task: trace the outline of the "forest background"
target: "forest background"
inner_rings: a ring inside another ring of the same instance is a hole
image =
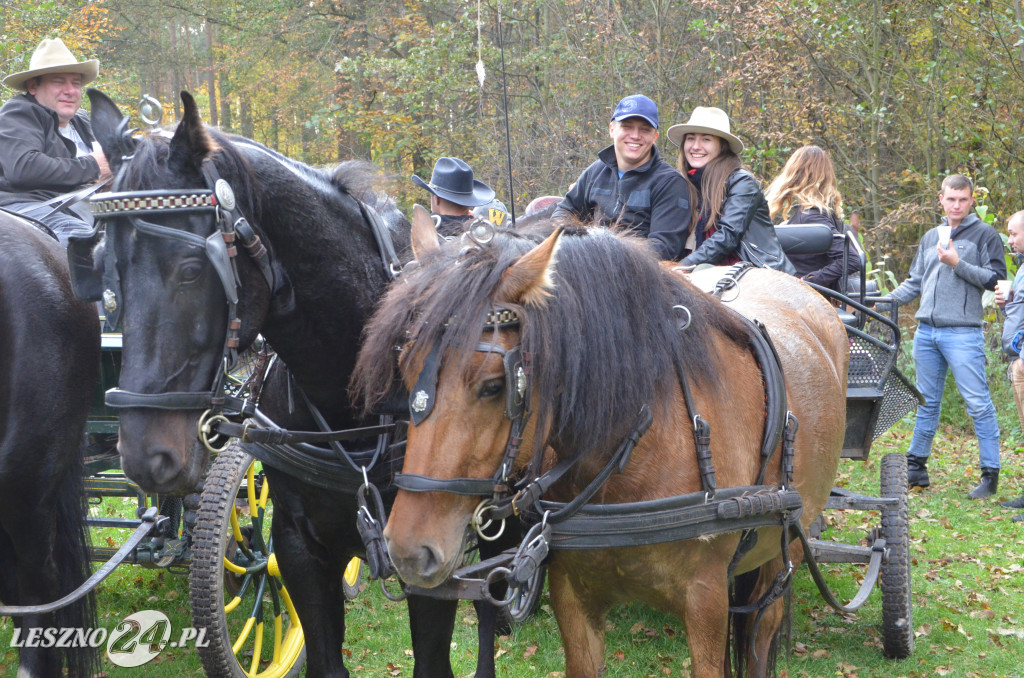
[[[129,111],[144,93],[162,100],[169,120],[176,119],[181,88],[196,94],[208,122],[259,141],[307,163],[325,165],[351,158],[369,159],[398,180],[390,187],[404,206],[426,198],[407,179],[412,173],[427,177],[435,160],[444,154],[462,157],[520,213],[531,197],[562,193],[608,141],[607,122],[618,98],[643,92],[659,103],[663,129],[686,120],[695,105],[725,108],[747,147],[743,159],[764,182],[772,179],[794,148],[814,142],[831,151],[848,213],[858,213],[866,246],[876,265],[885,261],[902,279],[921,235],[940,217],[936,197],[942,176],[955,171],[970,174],[998,227],[1024,204],[1024,30],[1020,0],[508,0],[500,3],[469,0],[3,0],[0,4],[0,75],[23,70],[40,39],[61,36],[78,57],[101,59],[99,86]],[[504,90],[506,86],[512,175],[507,170]],[[674,163],[675,151],[663,133],[658,143],[665,157]]]

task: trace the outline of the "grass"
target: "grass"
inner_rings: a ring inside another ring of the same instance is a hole
[[[1000,508],[999,501],[1024,494],[1024,447],[1002,362],[990,360],[990,378],[1004,436],[1004,454],[999,496],[976,502],[965,497],[978,478],[976,441],[958,395],[950,382],[944,402],[944,414],[929,467],[933,487],[910,495],[913,606],[916,649],[910,659],[891,661],[881,655],[881,608],[878,590],[856,614],[836,614],[825,605],[805,568],[798,571],[794,585],[791,652],[780,661],[780,675],[791,677],[1024,677],[1020,656],[1024,653],[1024,525],[1009,520],[1017,512]],[[688,676],[690,668],[683,627],[676,619],[636,604],[615,609],[607,621],[607,674],[615,677]],[[374,584],[349,604],[345,660],[354,677],[412,676],[413,661],[405,605],[386,600]],[[99,590],[100,625],[110,630],[131,611],[160,609],[170,617],[174,636],[189,623],[187,576],[127,565],[119,567]],[[539,613],[496,642],[495,650],[499,676],[553,678],[564,674],[564,657],[546,593]],[[889,452],[905,452],[910,442],[912,415],[876,442],[868,462],[843,461],[836,483],[867,494],[878,494],[880,459]],[[117,668],[104,658],[105,676],[191,676],[203,674],[194,649],[168,649],[143,668]],[[476,620],[470,603],[460,604],[451,654],[457,676],[472,676],[476,660]],[[829,511],[826,538],[851,543],[864,540],[865,531],[878,523],[877,512]],[[854,596],[864,569],[860,566],[826,565],[823,569],[837,596],[846,600]],[[16,675],[16,652],[10,648],[11,620],[0,619],[0,676]],[[125,535],[109,531],[93,535],[96,542],[124,540]],[[132,504],[104,507],[101,512],[132,511]]]

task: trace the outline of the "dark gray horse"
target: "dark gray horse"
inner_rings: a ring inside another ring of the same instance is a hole
[[[83,483],[83,435],[99,369],[100,337],[96,307],[76,299],[72,293],[65,250],[54,237],[28,221],[0,209],[0,457],[0,600],[6,606],[38,606],[58,600],[86,580],[89,570]],[[95,649],[33,647],[30,638],[51,628],[96,628],[96,616],[91,595],[77,602],[56,612],[15,617],[16,631],[21,644],[18,675],[33,678],[61,677],[63,667],[72,676],[90,676],[99,668]]]

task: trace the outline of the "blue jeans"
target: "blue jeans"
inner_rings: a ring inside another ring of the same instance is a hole
[[[952,370],[956,385],[965,401],[968,413],[972,417],[979,443],[980,467],[996,469],[1000,467],[1000,435],[995,408],[990,395],[985,373],[986,359],[982,329],[975,327],[935,327],[921,321],[913,339],[913,353],[918,387],[926,402],[918,407],[913,437],[907,455],[922,457],[929,457],[939,418],[947,368]]]

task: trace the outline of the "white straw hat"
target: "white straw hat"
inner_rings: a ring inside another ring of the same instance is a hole
[[[731,150],[738,156],[744,148],[743,142],[737,137],[732,134],[729,117],[723,110],[715,107],[702,107],[698,106],[693,111],[688,121],[684,124],[674,125],[668,129],[667,134],[670,141],[675,145],[681,147],[684,138],[687,133],[715,135],[727,141]]]
[[[43,40],[32,55],[29,70],[12,74],[3,79],[3,85],[13,89],[20,89],[26,81],[37,76],[53,73],[77,73],[83,76],[82,85],[86,84],[98,77],[99,61],[94,59],[79,63],[60,38]]]

